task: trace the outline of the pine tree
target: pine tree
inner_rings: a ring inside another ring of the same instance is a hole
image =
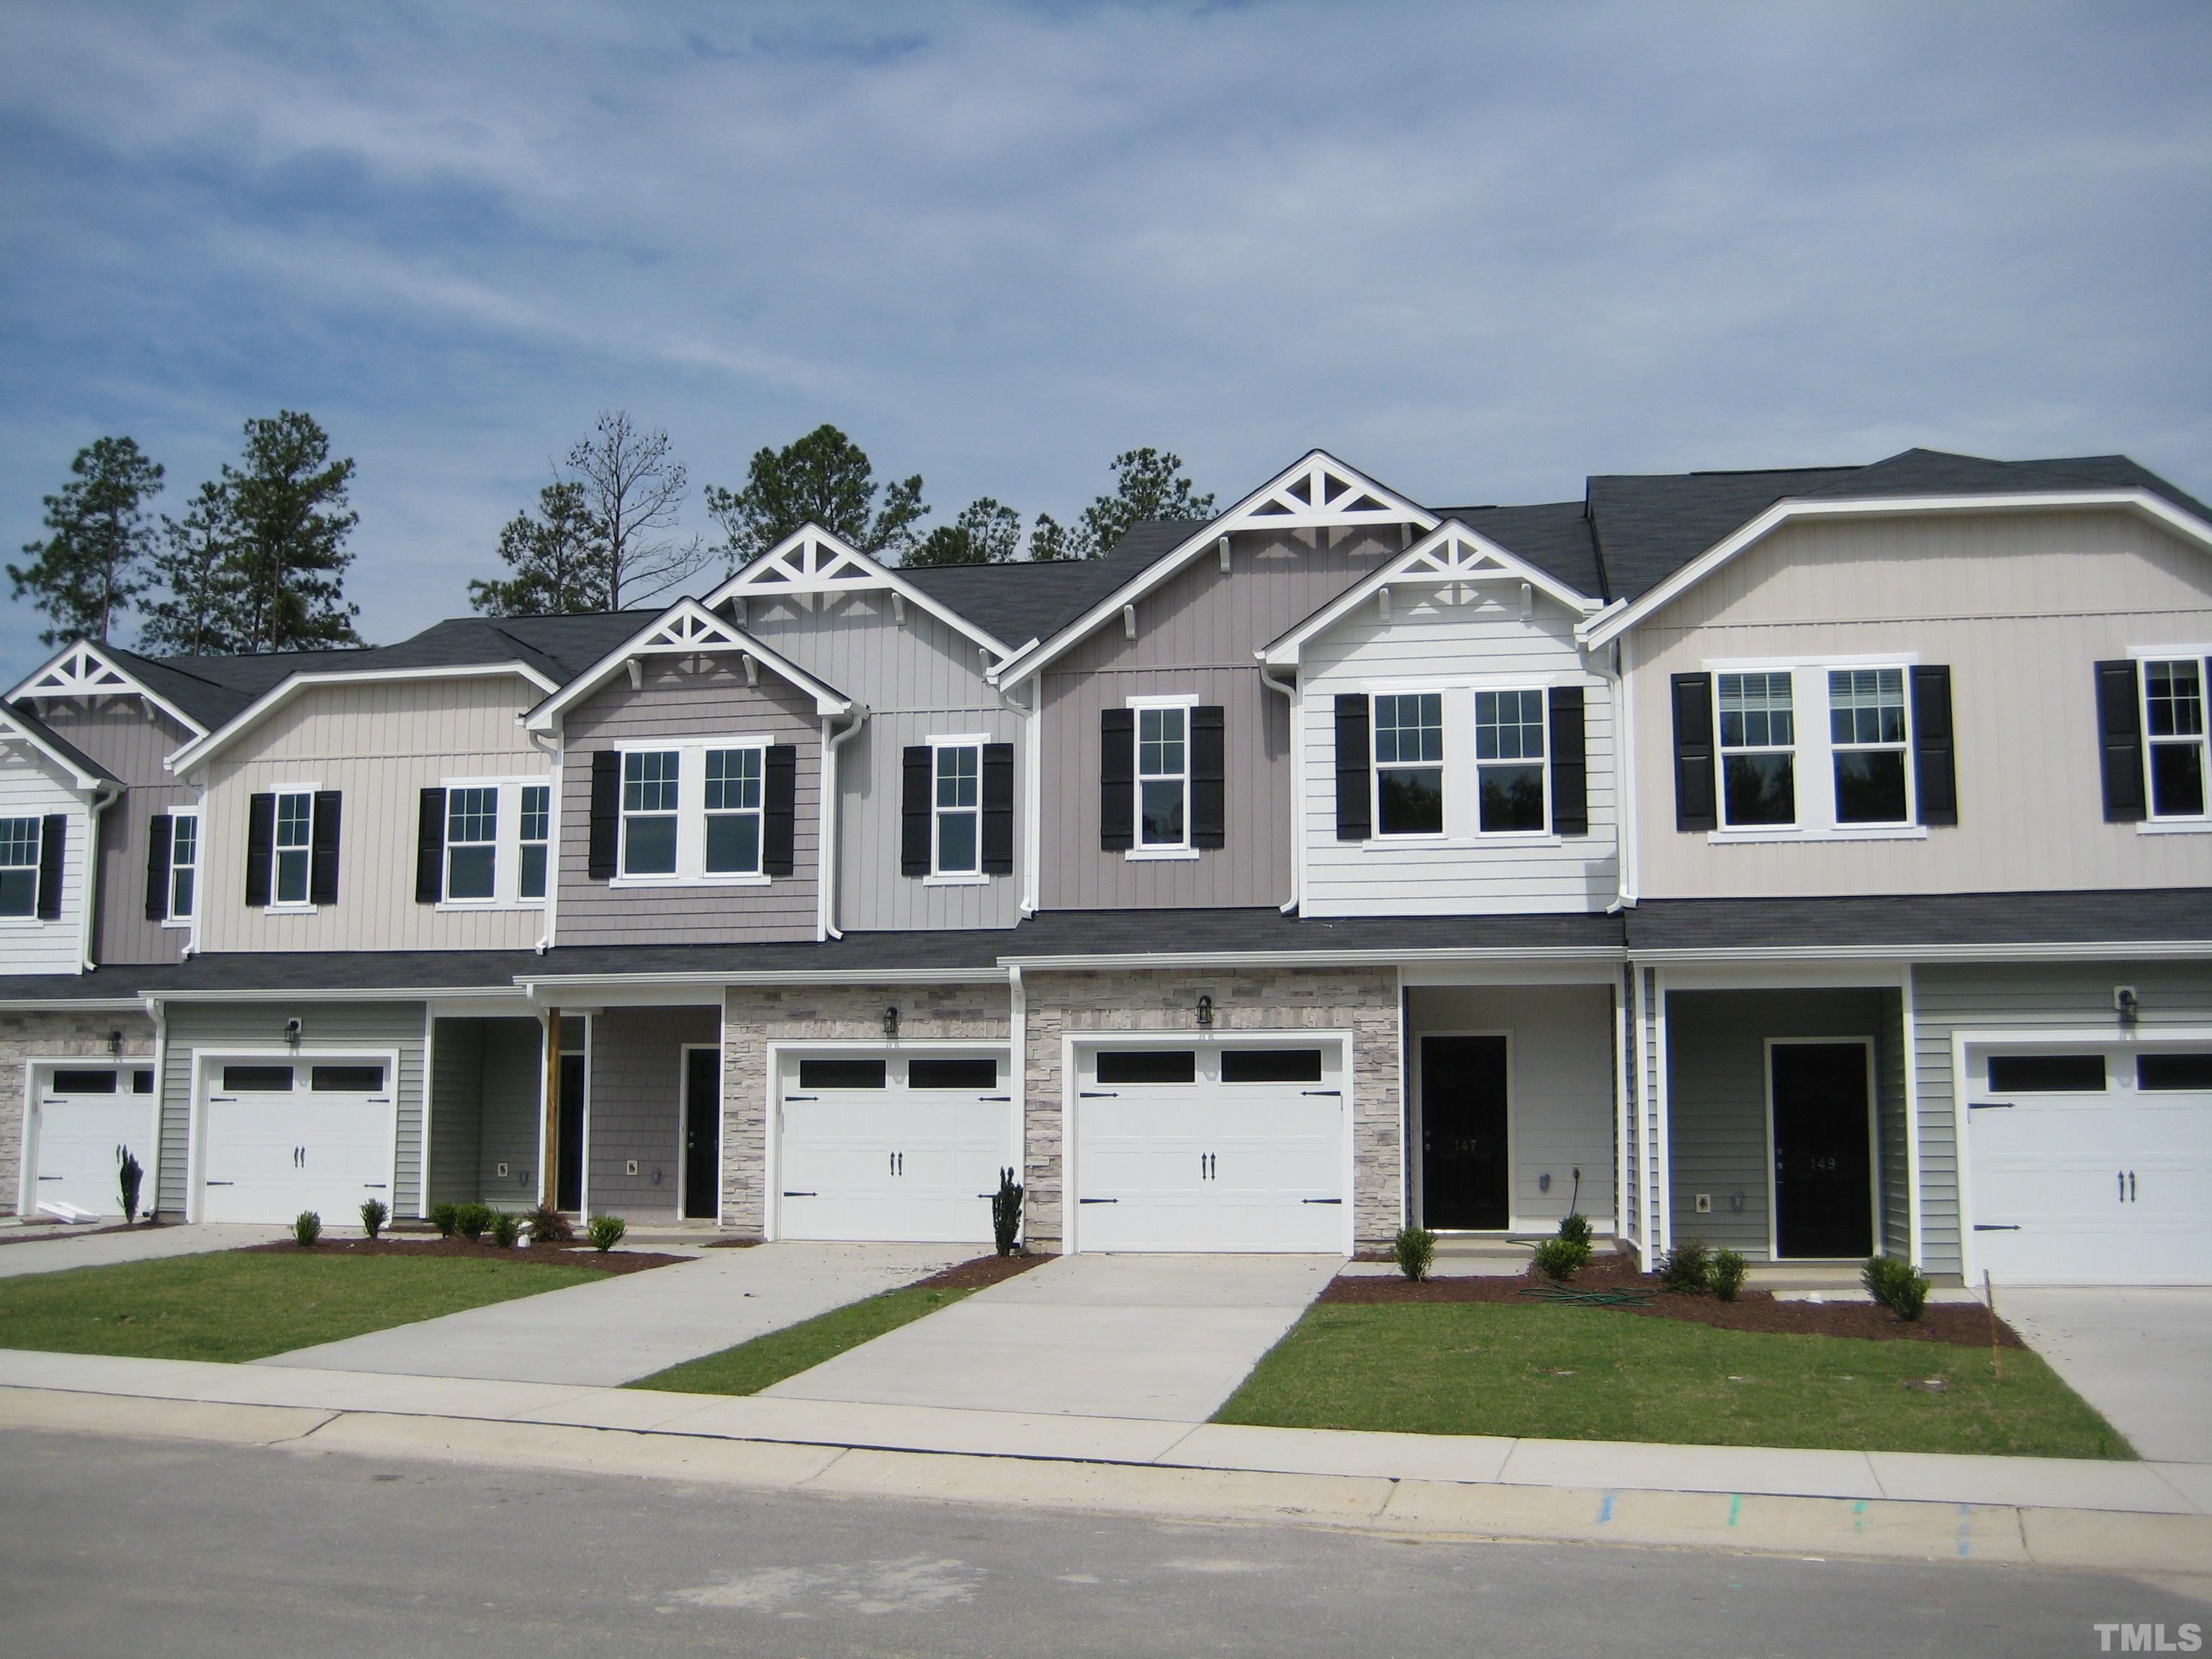
[[[593,535],[581,485],[573,481],[557,481],[542,488],[536,509],[518,513],[500,532],[499,555],[514,574],[504,580],[469,581],[470,604],[479,612],[498,616],[567,614],[595,611],[607,603],[607,586],[600,547]]]
[[[145,605],[137,647],[149,653],[191,656],[249,653],[256,649],[246,602],[246,587],[237,558],[238,534],[227,487],[218,481],[202,483],[181,518],[163,517],[160,546],[154,556],[153,571],[161,595]]]
[[[72,478],[58,493],[43,498],[47,539],[25,544],[26,564],[5,567],[18,600],[28,594],[52,625],[40,634],[48,646],[85,636],[106,644],[121,616],[146,590],[151,580],[146,568],[155,537],[145,504],[162,489],[164,472],[127,436],[102,437],[78,452],[71,462]]]
[[[246,447],[240,467],[224,466],[222,478],[236,538],[230,561],[243,588],[249,650],[276,652],[359,645],[353,622],[360,609],[343,599],[343,575],[354,556],[343,544],[359,516],[347,508],[347,491],[356,470],[351,459],[331,459],[328,437],[310,415],[287,410],[272,418],[252,418],[245,425]]]
[[[825,423],[780,451],[763,447],[752,457],[745,485],[736,492],[711,485],[706,494],[709,510],[723,526],[732,567],[752,561],[811,520],[859,550],[894,563],[917,547],[916,525],[930,510],[921,500],[923,483],[920,474],[878,486],[867,454],[834,425]]]
[[[1020,547],[1021,518],[1018,513],[987,496],[971,502],[951,524],[935,527],[902,562],[908,567],[997,563],[1012,560]]]
[[[1113,494],[1101,495],[1085,510],[1074,536],[1084,557],[1099,557],[1110,551],[1133,525],[1139,522],[1202,520],[1212,515],[1213,494],[1197,495],[1190,479],[1182,475],[1182,461],[1179,456],[1146,447],[1117,454],[1110,464],[1117,482]]]

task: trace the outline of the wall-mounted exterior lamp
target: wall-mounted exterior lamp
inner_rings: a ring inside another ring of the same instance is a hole
[[[106,1042],[107,1050],[111,1056],[120,1057],[123,1048],[123,1034],[120,1030],[112,1030],[107,1033]]]
[[[1201,1028],[1210,1028],[1213,1024],[1214,1006],[1212,998],[1208,994],[1201,994],[1196,999],[1196,1024]]]
[[[2122,1030],[2133,1030],[2137,1025],[2140,1015],[2140,1006],[2136,992],[2133,987],[2123,986],[2114,989],[2114,1005]]]
[[[300,1018],[294,1017],[287,1020],[284,1029],[284,1040],[288,1047],[295,1051],[300,1048],[302,1037],[302,1023]]]
[[[899,1010],[895,1005],[885,1007],[883,1017],[883,1028],[885,1039],[890,1042],[897,1042],[899,1032]]]

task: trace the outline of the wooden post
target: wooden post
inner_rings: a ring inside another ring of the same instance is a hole
[[[1993,1374],[1993,1380],[2001,1381],[2002,1374],[1997,1315],[1995,1308],[1993,1283],[1989,1271],[1985,1268],[1984,1274],[1985,1301],[1988,1306]]]
[[[548,1206],[557,1206],[559,1147],[561,1054],[562,1050],[561,1012],[557,1007],[548,1010],[544,1029],[545,1048],[543,1095],[544,1118],[542,1133],[541,1202]]]

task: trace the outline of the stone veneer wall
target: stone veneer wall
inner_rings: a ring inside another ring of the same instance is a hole
[[[0,1013],[0,1215],[17,1212],[21,1193],[27,1061],[57,1057],[109,1061],[108,1034],[119,1030],[123,1036],[122,1059],[151,1060],[155,1049],[153,1022],[142,1012],[55,1010]],[[150,1212],[155,1190],[150,1167],[143,1199]]]
[[[726,994],[723,1024],[723,1219],[726,1227],[741,1234],[760,1234],[764,1229],[769,1043],[800,1041],[839,1041],[873,1048],[883,1045],[883,1012],[887,1005],[899,1007],[901,1038],[1006,1042],[1010,1035],[1009,990],[1004,984],[933,986],[768,988],[732,987]]]
[[[1029,1242],[1036,1249],[1060,1249],[1063,1236],[1063,1038],[1070,1034],[1196,1031],[1195,1001],[1202,993],[1214,1000],[1214,1033],[1336,1030],[1352,1031],[1352,1080],[1354,1104],[1354,1237],[1362,1247],[1386,1243],[1402,1224],[1402,1124],[1399,993],[1395,973],[1371,970],[1273,969],[1229,972],[1165,971],[1038,972],[1024,975],[1028,1011],[1027,1055],[1026,1204]]]

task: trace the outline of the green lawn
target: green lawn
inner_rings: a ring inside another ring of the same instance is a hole
[[[854,1302],[811,1319],[626,1384],[631,1388],[719,1395],[750,1395],[897,1328],[947,1307],[973,1293],[971,1289],[907,1285]]]
[[[2106,1458],[2133,1457],[2128,1443],[2032,1353],[2008,1349],[2001,1382],[1993,1381],[1988,1351],[1941,1344],[1736,1332],[1589,1308],[1448,1304],[1315,1305],[1260,1364],[1217,1415],[1218,1422],[1266,1425],[1579,1439]],[[1942,1392],[1907,1389],[1905,1381],[1942,1376]]]
[[[0,1347],[224,1362],[240,1362],[600,1279],[592,1269],[560,1265],[448,1257],[352,1256],[303,1250],[294,1253],[229,1251],[0,1279]]]

